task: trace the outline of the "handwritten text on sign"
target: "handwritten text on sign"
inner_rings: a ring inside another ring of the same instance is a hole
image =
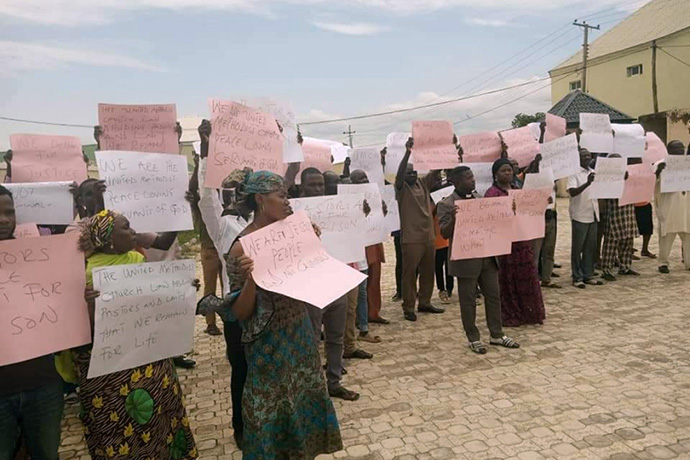
[[[666,159],[666,167],[661,174],[661,193],[690,191],[690,156],[668,155]]]
[[[365,259],[365,238],[367,226],[362,208],[364,197],[362,193],[352,195],[339,195],[294,199],[290,201],[294,211],[304,210],[308,215],[311,221],[321,229],[321,240],[328,253],[339,261],[346,263],[354,263]]]
[[[459,164],[459,160],[456,147],[453,143],[453,128],[449,121],[414,121],[412,124],[412,134],[414,141],[414,146],[412,152],[415,168],[418,172],[426,172],[434,170],[453,168]]]
[[[512,235],[512,241],[528,241],[544,237],[545,233],[545,214],[552,192],[552,187],[539,189],[519,190],[510,190],[509,195],[515,199],[516,213],[514,224],[514,231]]]
[[[298,141],[297,134],[296,116],[290,105],[286,103],[277,101],[267,98],[248,98],[240,101],[243,105],[254,108],[262,112],[272,115],[280,124],[282,128],[283,142],[283,163],[300,162],[304,160],[301,146]]]
[[[46,183],[14,183],[5,185],[13,194],[17,223],[37,223],[47,225],[67,225],[72,223],[74,219],[74,199],[70,189],[71,182],[48,182]]]
[[[10,143],[13,151],[12,166],[12,182],[37,182],[74,181],[80,183],[87,178],[87,168],[83,158],[80,139],[78,137],[22,134],[15,134],[10,136]]]
[[[85,284],[84,255],[77,250],[78,232],[61,235],[0,241],[0,366],[24,361],[62,350],[87,344],[91,341],[89,318],[84,296]]]
[[[406,143],[411,136],[411,133],[406,133],[395,132],[388,134],[386,141],[386,154],[385,175],[396,175],[399,166],[406,151]],[[412,158],[410,158],[410,162],[412,162]]]
[[[100,103],[98,107],[99,115],[99,124],[103,131],[99,139],[101,150],[135,151],[139,152],[179,154],[178,135],[176,128],[177,117],[175,104],[153,105],[117,105]]]
[[[389,232],[383,212],[382,198],[378,184],[367,183],[369,184],[357,184],[353,185],[347,184],[338,184],[338,195],[347,194],[363,194],[370,208],[370,212],[366,219],[367,228],[365,238],[365,242],[367,246],[378,244],[384,242],[388,239]]]
[[[193,228],[191,212],[189,204],[184,198],[188,186],[187,165],[186,157],[163,154],[147,154],[135,152],[114,152],[102,151],[95,153],[101,179],[106,181],[107,189],[104,195],[105,204],[107,208],[122,214],[128,218],[133,228],[140,232],[179,231]]]
[[[474,163],[493,162],[500,158],[502,150],[501,140],[499,136],[496,132],[486,132],[482,133],[472,134],[459,137],[459,143],[463,150],[462,159],[462,163]]]
[[[580,128],[582,131],[580,138],[580,146],[587,149],[591,152],[606,153],[612,153],[614,144],[612,129],[609,114],[580,113]]]
[[[363,148],[355,148],[350,150],[349,155],[351,159],[350,171],[361,170],[366,173],[370,183],[375,183],[382,187],[383,187],[385,183],[383,167],[381,163],[381,155],[379,149],[375,147],[367,147]]]
[[[399,206],[396,197],[395,189],[393,184],[381,186],[380,188],[380,192],[383,202],[385,202],[387,207],[387,215],[384,217],[385,227],[388,233],[395,232],[400,230],[400,223]]]
[[[96,300],[93,347],[88,377],[91,378],[136,367],[186,353],[192,348],[194,331],[196,291],[193,285],[196,265],[194,260],[171,261],[115,266],[93,269],[94,289],[100,292],[100,297]]]
[[[553,171],[554,179],[560,179],[577,173],[580,169],[580,159],[576,134],[575,133],[545,143],[541,145],[541,151],[542,159],[541,166],[549,168]]]
[[[625,183],[626,162],[626,158],[606,158],[602,157],[597,159],[595,170],[595,177],[594,181],[590,187],[589,193],[590,199],[617,199],[622,196]]]
[[[534,138],[529,127],[525,127],[504,131],[500,133],[504,141],[508,148],[508,156],[517,161],[520,167],[527,167],[534,160],[540,149],[539,144]]]
[[[255,171],[264,170],[271,171],[279,174],[283,174],[283,137],[273,116],[235,102],[209,99],[209,110],[211,114],[212,132],[210,137],[207,172],[204,185],[209,188],[220,188],[223,181],[233,170],[249,167]]]
[[[253,232],[240,239],[244,253],[254,261],[253,279],[260,288],[302,301],[323,309],[335,300],[341,297],[363,281],[366,276],[329,256],[314,231],[307,215],[304,211],[299,211],[287,218]]]
[[[628,178],[625,182],[623,194],[619,201],[619,206],[623,206],[631,204],[650,202],[653,200],[656,181],[656,177],[649,164],[645,164],[627,165]]]
[[[458,200],[454,203],[458,209],[456,215],[456,223],[454,231],[451,253],[451,260],[473,259],[507,254],[511,253],[514,214],[512,197],[489,198]]]
[[[27,238],[40,237],[40,233],[36,224],[34,223],[26,223],[22,224],[18,224],[15,228],[14,235],[15,238]]]

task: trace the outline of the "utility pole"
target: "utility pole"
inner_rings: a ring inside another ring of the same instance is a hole
[[[583,63],[581,83],[582,88],[581,89],[583,93],[587,92],[587,68],[589,45],[588,41],[589,37],[589,29],[600,30],[600,25],[594,26],[588,24],[584,20],[581,24],[577,20],[573,22],[573,25],[580,27],[584,29],[583,56]]]
[[[349,144],[350,148],[353,148],[353,135],[356,134],[356,131],[352,131],[351,126],[350,124],[348,127],[348,131],[345,131],[342,133],[349,136]]]
[[[653,102],[653,108],[655,114],[659,112],[658,95],[657,70],[657,48],[658,48],[656,40],[652,40],[652,80]]]

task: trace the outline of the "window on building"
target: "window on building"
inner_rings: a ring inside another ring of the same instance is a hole
[[[580,80],[575,80],[577,81],[572,81],[569,83],[569,87],[570,91],[574,91],[582,88],[582,81]]]
[[[637,75],[641,75],[643,72],[643,66],[642,64],[638,64],[638,65],[627,67],[627,77],[631,77]]]

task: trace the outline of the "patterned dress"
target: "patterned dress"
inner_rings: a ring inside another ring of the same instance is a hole
[[[546,317],[544,304],[537,269],[535,263],[531,241],[512,242],[512,249],[511,254],[498,257],[499,263],[499,278],[502,320],[505,327],[515,327],[527,324],[542,324]],[[493,184],[488,190],[484,197],[498,197],[509,196],[508,192]]]
[[[328,394],[311,323],[306,303],[257,288],[256,309],[250,320],[242,322],[243,338],[248,369],[242,404],[244,427],[244,441],[243,460],[311,460],[320,454],[337,452],[343,448],[336,414]],[[238,295],[244,283],[238,272],[235,258],[228,257],[228,272],[232,295]]]
[[[121,371],[91,379],[87,378],[91,353],[90,346],[76,350],[75,356],[80,386],[79,396],[82,410],[80,414],[90,455],[93,460],[190,460],[198,457],[194,440],[185,411],[182,392],[172,360],[167,359],[129,370]],[[92,285],[92,269],[98,267],[145,262],[140,253],[133,251],[125,254],[113,255],[98,253],[88,258],[87,267],[87,284]]]

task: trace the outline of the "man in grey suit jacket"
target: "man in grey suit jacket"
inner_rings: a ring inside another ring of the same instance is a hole
[[[519,348],[519,343],[503,334],[502,325],[498,273],[498,262],[496,257],[481,258],[460,260],[451,260],[449,264],[449,274],[458,278],[458,290],[462,322],[472,351],[479,354],[484,354],[488,351],[480,340],[480,334],[476,324],[476,310],[477,286],[479,285],[485,298],[485,307],[488,326],[491,335],[490,344],[511,348]],[[472,172],[468,166],[458,166],[448,173],[448,180],[455,188],[453,194],[441,201],[437,207],[437,214],[441,233],[444,238],[448,239],[452,248],[456,212],[455,201],[459,200],[479,198],[475,190],[475,180]]]

